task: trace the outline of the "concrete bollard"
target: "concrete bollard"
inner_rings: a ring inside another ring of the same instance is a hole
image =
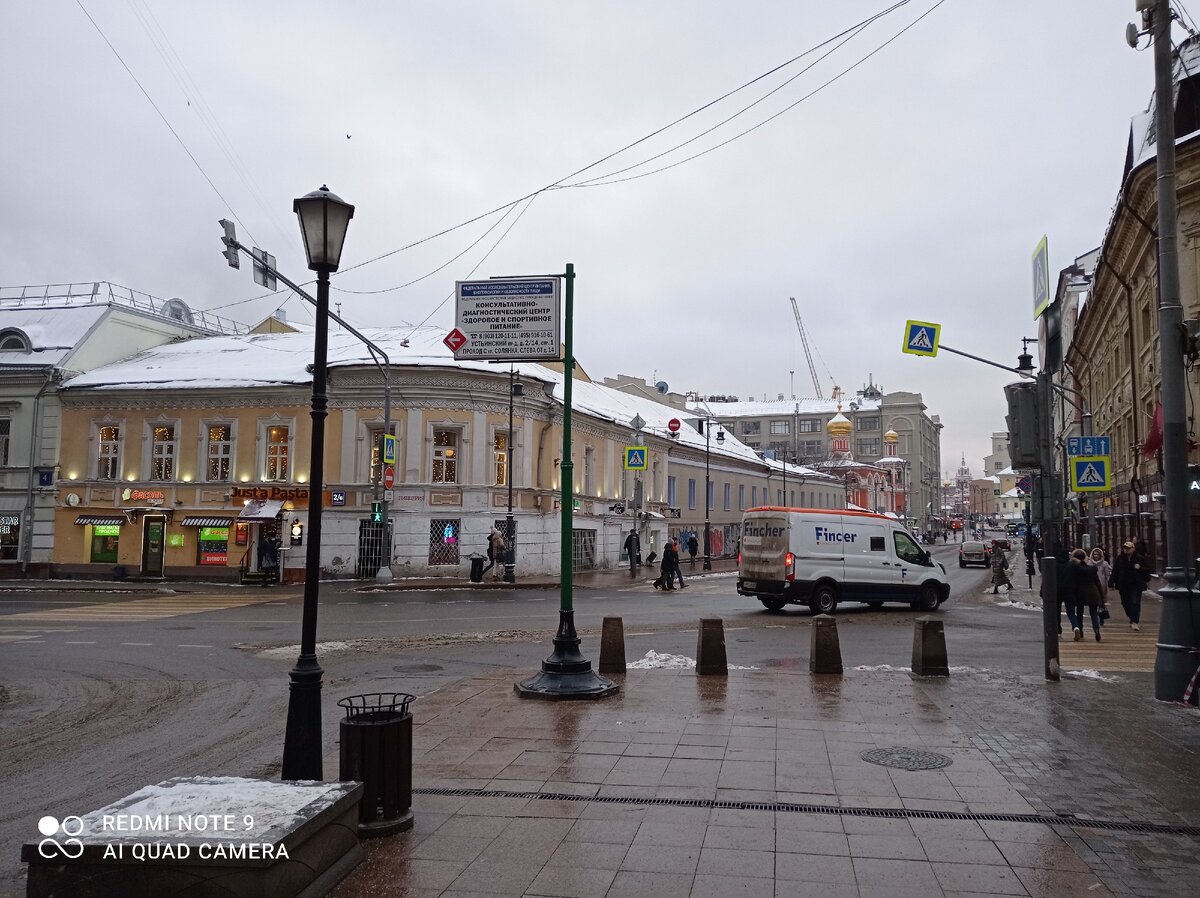
[[[947,653],[943,621],[927,617],[920,617],[915,622],[912,655],[912,670],[915,675],[949,677]]]
[[[722,619],[700,619],[696,657],[696,673],[703,675],[728,675],[728,669]]]
[[[604,617],[602,623],[602,630],[598,669],[598,673],[626,673],[626,659],[623,632],[623,620],[619,617]]]
[[[819,674],[843,674],[843,669],[836,620],[832,615],[822,614],[812,618],[812,627],[809,672]]]

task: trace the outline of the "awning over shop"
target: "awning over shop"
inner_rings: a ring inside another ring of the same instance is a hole
[[[225,517],[187,516],[181,521],[181,526],[190,527],[229,527],[235,522],[232,518]]]
[[[251,520],[255,521],[272,520],[280,513],[283,507],[283,500],[275,500],[253,499],[248,502],[238,515],[238,519],[244,521]]]
[[[115,525],[119,526],[128,523],[127,519],[123,516],[99,515],[80,515],[75,522],[76,525]]]

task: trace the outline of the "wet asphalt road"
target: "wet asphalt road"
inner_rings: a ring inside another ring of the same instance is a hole
[[[215,590],[211,596],[0,592],[0,759],[7,810],[0,820],[0,896],[23,891],[18,846],[35,835],[40,816],[82,813],[170,776],[208,774],[270,777],[277,774],[286,712],[288,670],[294,662],[301,607],[299,593]],[[559,593],[549,590],[390,592],[357,592],[342,585],[322,589],[318,635],[324,682],[326,746],[335,747],[338,697],[359,692],[401,690],[422,695],[482,670],[537,670],[558,621]],[[595,661],[601,617],[615,615],[624,619],[627,658],[632,662],[650,650],[694,656],[698,618],[723,617],[730,664],[767,668],[806,668],[811,615],[799,606],[771,615],[757,601],[736,595],[734,574],[713,574],[693,579],[686,590],[668,594],[654,591],[647,580],[617,581],[610,587],[575,590],[576,619],[585,655]],[[986,570],[958,569],[953,545],[934,550],[952,579],[952,598],[938,613],[945,622],[951,665],[1041,676],[1040,614],[994,605],[985,592]],[[844,665],[909,665],[914,612],[900,604],[872,612],[862,605],[845,605],[837,613]]]

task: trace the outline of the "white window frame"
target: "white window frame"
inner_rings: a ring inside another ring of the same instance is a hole
[[[12,421],[11,417],[7,416],[0,416],[0,466],[5,466],[9,465],[10,451],[11,427]]]
[[[237,429],[235,420],[210,419],[200,422],[200,448],[199,456],[202,467],[196,479],[209,483],[232,483],[235,478],[236,447]],[[228,452],[224,457],[227,464],[227,477],[214,479],[211,475],[212,449],[213,445],[223,445],[224,441],[211,441],[209,433],[212,427],[228,427],[229,437],[227,442]]]
[[[430,429],[429,482],[435,485],[446,486],[453,486],[460,485],[461,481],[459,477],[464,463],[463,448],[465,443],[464,426],[456,423],[449,424],[431,424]],[[455,435],[455,441],[453,446],[440,447],[436,443],[438,432],[446,432]],[[454,474],[453,479],[445,479],[445,464],[448,459],[454,465]],[[442,479],[435,479],[435,470],[436,464],[440,459],[443,464],[443,474]],[[445,455],[445,449],[453,450],[450,456]]]
[[[294,474],[295,420],[291,418],[272,417],[259,420],[259,440],[260,446],[257,459],[260,482],[277,483],[293,483]],[[269,477],[270,464],[273,459],[283,458],[286,468],[282,476]],[[273,428],[287,428],[287,443],[270,442],[270,433]],[[271,447],[284,445],[286,451],[284,455],[273,455]]]
[[[596,495],[595,482],[596,452],[593,446],[588,445],[584,448],[583,471],[583,494],[586,496],[592,496]]]
[[[179,420],[157,419],[145,422],[144,444],[149,449],[143,453],[144,463],[144,477],[146,481],[168,483],[176,481],[179,440]],[[156,438],[157,428],[170,428],[170,441],[160,443]],[[160,457],[164,462],[162,476],[157,476],[156,466]]]
[[[122,466],[124,455],[123,447],[125,432],[124,420],[103,419],[93,422],[94,451],[89,454],[95,480],[107,482],[121,482],[123,473]],[[103,430],[110,427],[117,429],[116,440],[102,440]],[[104,476],[102,469],[102,459],[112,459],[110,476]],[[107,446],[111,446],[113,451],[106,455],[103,450]]]

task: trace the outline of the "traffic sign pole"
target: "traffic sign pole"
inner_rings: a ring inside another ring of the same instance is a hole
[[[616,694],[620,688],[610,680],[599,676],[580,652],[580,639],[575,628],[572,603],[573,559],[573,472],[571,439],[572,387],[574,367],[573,342],[573,284],[575,276],[573,264],[567,263],[565,276],[565,304],[563,320],[564,348],[563,367],[564,379],[562,459],[559,466],[561,481],[560,576],[560,608],[558,629],[553,639],[553,653],[542,662],[540,673],[515,685],[515,690],[521,697],[554,699],[592,699]]]

